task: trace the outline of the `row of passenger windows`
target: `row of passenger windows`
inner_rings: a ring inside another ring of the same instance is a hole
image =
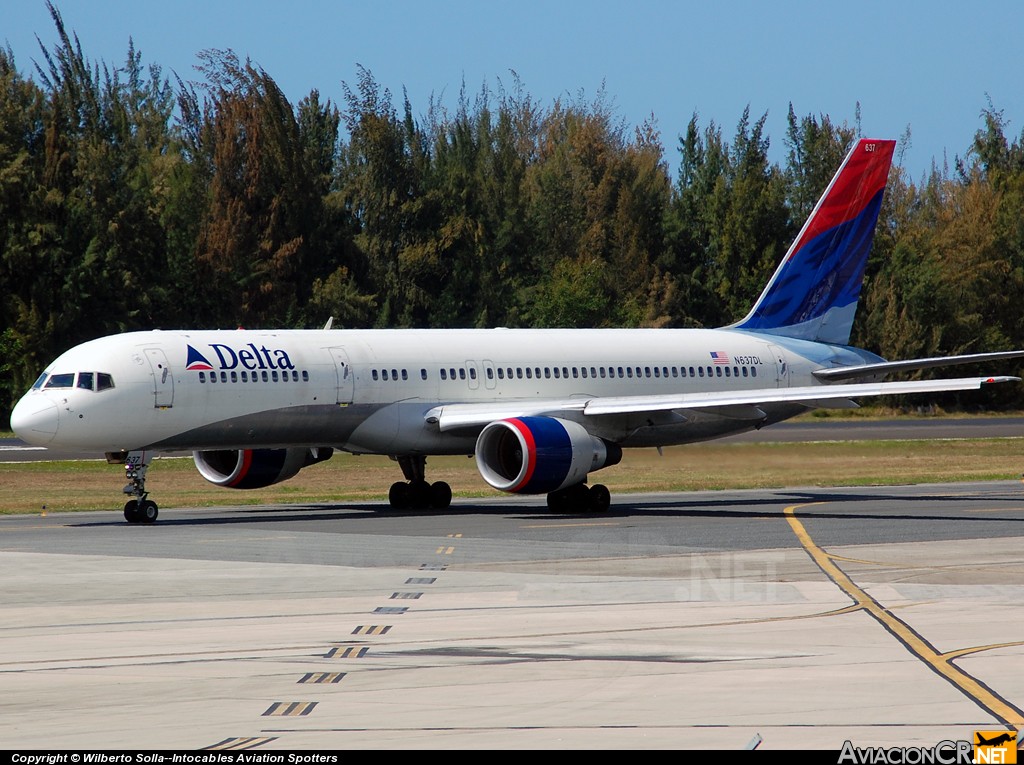
[[[595,367],[485,367],[485,374],[488,380],[499,379],[585,379],[615,379],[650,378],[757,377],[757,366],[710,365],[706,366],[639,367],[623,366]],[[440,380],[478,380],[476,367],[471,367],[439,368]],[[372,369],[371,376],[374,381],[407,381],[409,377],[406,369]],[[426,381],[429,377],[427,369],[421,367],[420,378]]]
[[[107,373],[91,372],[81,372],[77,373],[63,373],[48,375],[44,372],[33,385],[33,389],[76,388],[97,391],[101,391],[114,388],[114,383],[111,375]]]
[[[223,371],[219,373],[211,371],[207,378],[207,372],[199,371],[199,383],[219,383],[276,382],[298,382],[300,378],[300,372],[296,370],[268,371],[264,370],[260,373],[253,371],[249,374],[246,370],[240,372],[234,371],[229,372]],[[304,370],[301,373],[301,381],[308,382],[309,378],[308,371]]]

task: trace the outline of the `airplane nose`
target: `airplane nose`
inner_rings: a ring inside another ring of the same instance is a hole
[[[15,406],[11,415],[11,427],[19,438],[32,445],[44,446],[52,441],[56,435],[58,427],[59,411],[57,405],[47,397],[39,395],[30,395],[22,398]]]

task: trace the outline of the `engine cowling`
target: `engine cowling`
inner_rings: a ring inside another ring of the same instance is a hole
[[[618,463],[623,455],[619,446],[592,435],[579,423],[548,417],[520,417],[491,422],[482,430],[476,444],[475,455],[479,472],[488,485],[501,491],[530,494],[549,493],[584,481],[589,472]]]
[[[283,448],[278,449],[212,450],[193,452],[193,458],[197,468],[204,479],[218,486],[236,489],[252,489],[263,488],[291,478],[304,468],[330,458],[334,451],[330,448]]]

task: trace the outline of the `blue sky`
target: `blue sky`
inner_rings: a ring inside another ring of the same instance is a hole
[[[898,138],[909,124],[913,140],[903,165],[916,180],[932,163],[967,152],[988,96],[1009,121],[1009,136],[1020,135],[1024,120],[1020,74],[1024,69],[1024,2],[826,2],[720,0],[700,3],[661,0],[470,2],[459,0],[364,2],[313,0],[177,0],[173,3],[144,0],[64,0],[57,2],[68,28],[78,34],[87,57],[114,65],[123,64],[130,36],[146,62],[194,80],[198,51],[211,48],[230,49],[264,67],[295,103],[313,88],[337,103],[342,100],[341,82],[356,83],[358,64],[365,67],[400,100],[404,86],[417,115],[426,111],[431,93],[453,106],[463,80],[472,94],[483,85],[511,84],[514,69],[530,94],[543,104],[581,91],[592,98],[602,85],[628,126],[655,115],[670,166],[675,169],[677,138],[695,111],[705,126],[712,119],[730,136],[747,104],[755,117],[767,111],[773,160],[783,160],[786,111],[791,101],[798,115],[827,113],[835,121],[853,123],[856,103],[860,102],[865,135]],[[5,0],[0,19],[0,41],[10,45],[21,72],[29,73],[40,56],[36,36],[51,49],[57,38],[43,0]]]

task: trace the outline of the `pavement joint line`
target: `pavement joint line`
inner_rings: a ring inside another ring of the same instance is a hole
[[[830,580],[895,638],[913,655],[966,696],[995,717],[999,722],[1019,732],[1024,726],[1024,712],[983,683],[953,663],[951,658],[940,652],[905,622],[900,619],[861,588],[842,570],[829,553],[815,543],[795,513],[802,508],[826,504],[826,501],[786,506],[784,510],[785,517],[800,543],[815,563]]]

